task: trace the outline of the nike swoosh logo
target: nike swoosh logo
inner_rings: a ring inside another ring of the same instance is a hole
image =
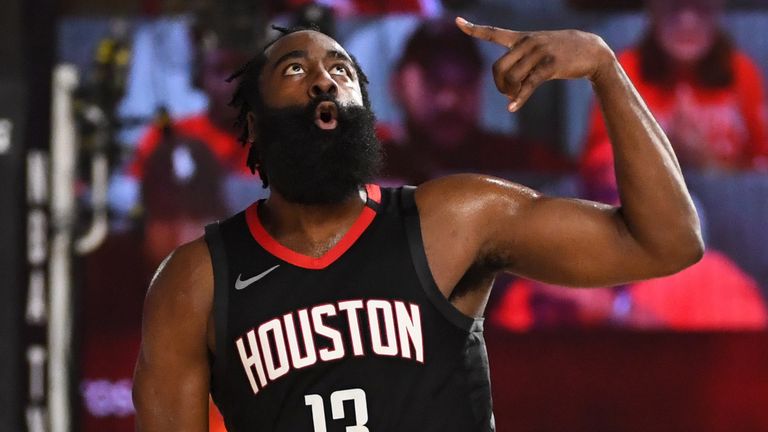
[[[278,264],[257,275],[252,277],[245,280],[241,280],[242,274],[239,274],[237,279],[235,282],[235,290],[241,290],[247,287],[261,279],[279,267],[280,265]]]

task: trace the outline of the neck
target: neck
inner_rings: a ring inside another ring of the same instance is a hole
[[[694,76],[696,71],[697,61],[673,61],[671,65],[672,65],[672,72],[677,79],[689,79]]]
[[[357,192],[340,203],[316,205],[302,204],[290,202],[273,189],[268,199],[259,208],[259,217],[263,226],[272,237],[285,246],[295,251],[309,256],[320,257],[338,242],[358,218],[365,204]]]

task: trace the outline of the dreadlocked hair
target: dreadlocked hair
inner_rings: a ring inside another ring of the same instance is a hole
[[[293,33],[310,30],[324,34],[316,25],[291,27],[289,28],[272,25],[271,27],[280,33],[275,39],[267,43],[257,55],[252,58],[226,79],[227,82],[238,81],[229,105],[238,110],[238,114],[234,126],[242,130],[237,140],[244,146],[251,144],[248,154],[246,164],[254,174],[258,172],[265,189],[269,184],[266,174],[262,168],[260,157],[257,148],[253,143],[249,143],[249,134],[247,117],[248,113],[263,107],[263,100],[259,85],[259,78],[267,61],[266,50],[284,37]],[[350,55],[354,67],[359,80],[364,108],[370,109],[371,107],[367,89],[368,79],[354,56]]]

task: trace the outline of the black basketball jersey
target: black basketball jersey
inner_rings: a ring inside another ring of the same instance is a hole
[[[439,291],[428,268],[412,188],[387,189],[368,184],[366,205],[355,223],[334,247],[320,258],[305,256],[284,247],[268,234],[258,219],[258,201],[239,214],[206,228],[206,239],[212,258],[215,282],[214,313],[216,328],[216,351],[212,356],[211,396],[222,413],[229,432],[331,432],[494,431],[487,356],[482,331],[482,320],[470,318],[456,310]]]

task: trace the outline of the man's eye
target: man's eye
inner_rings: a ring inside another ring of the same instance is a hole
[[[336,65],[332,67],[331,72],[332,74],[339,75],[349,75],[347,67],[342,65]]]
[[[284,73],[284,75],[288,76],[293,75],[297,75],[303,73],[304,73],[304,68],[299,64],[290,64],[286,69]]]

